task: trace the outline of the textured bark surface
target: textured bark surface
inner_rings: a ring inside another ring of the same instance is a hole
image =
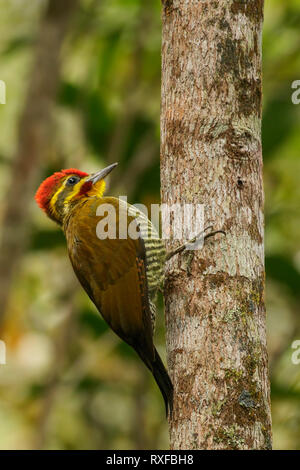
[[[11,286],[14,274],[18,266],[27,238],[29,223],[29,206],[39,182],[42,164],[47,158],[52,137],[50,129],[52,107],[55,100],[60,74],[60,52],[70,18],[77,5],[77,0],[49,0],[41,22],[39,34],[37,39],[35,59],[29,81],[27,95],[24,109],[19,122],[17,151],[12,163],[11,180],[8,186],[2,224],[2,231],[0,243],[0,328],[2,323],[11,290]]]
[[[264,234],[261,134],[261,32],[263,17],[263,0],[237,1],[163,0],[161,148],[161,169],[162,203],[196,203],[205,205],[205,226],[212,224],[215,229],[224,228],[227,237],[218,236],[208,241],[204,248],[191,255],[184,253],[173,258],[167,265],[165,292],[168,362],[175,389],[174,415],[170,423],[171,449],[269,449],[271,445],[271,426],[264,297]],[[174,248],[179,243],[167,241],[168,249]]]

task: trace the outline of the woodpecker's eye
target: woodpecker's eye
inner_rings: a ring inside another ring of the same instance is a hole
[[[70,186],[72,186],[76,184],[80,179],[78,176],[71,176],[71,177],[67,179],[66,184]]]

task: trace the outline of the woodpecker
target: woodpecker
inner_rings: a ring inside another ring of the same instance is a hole
[[[73,168],[59,171],[43,181],[37,191],[35,197],[37,203],[47,216],[61,226],[66,238],[69,257],[75,273],[83,288],[113,331],[124,341],[134,349],[153,375],[164,399],[167,415],[172,413],[173,403],[173,385],[166,369],[154,345],[153,338],[155,322],[155,306],[156,294],[162,283],[164,264],[166,258],[164,246],[154,227],[147,217],[120,198],[108,197],[104,196],[105,188],[105,177],[118,165],[115,163],[92,175]],[[115,209],[112,220],[115,226],[115,237],[99,237],[97,229],[99,223],[107,214],[104,209],[109,206]],[[134,224],[138,237],[120,237],[120,220],[125,221],[126,229]]]

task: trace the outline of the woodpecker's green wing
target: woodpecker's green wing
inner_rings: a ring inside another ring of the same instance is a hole
[[[78,204],[71,214],[64,227],[68,245],[69,255],[75,272],[82,285],[106,321],[119,336],[134,348],[153,374],[164,397],[166,408],[172,407],[172,383],[156,350],[153,343],[153,334],[151,302],[151,296],[148,287],[146,241],[139,237],[135,239],[128,237],[124,239],[119,239],[119,219],[124,216],[125,211],[128,225],[132,223],[138,224],[133,216],[128,215],[127,208],[124,204],[119,205],[119,200],[114,198],[91,198]],[[116,209],[115,216],[111,215],[111,222],[116,224],[116,239],[109,238],[99,239],[97,235],[97,226],[104,216],[96,216],[97,207],[101,204],[109,204]],[[152,284],[153,293],[156,285]]]
[[[102,200],[104,204],[111,204],[116,210],[116,234],[118,238],[119,212],[119,200],[114,198],[104,198],[100,200],[93,198],[86,202],[76,213],[76,217],[71,216],[65,230],[68,244],[69,255],[75,272],[82,285],[97,307],[106,321],[117,334],[131,344],[135,343],[137,339],[143,337],[148,346],[150,355],[152,346],[149,342],[149,338],[152,338],[151,313],[147,281],[145,246],[140,238],[135,240],[130,238],[122,239],[99,239],[97,235],[97,225],[104,217],[96,217],[96,210]],[[135,218],[126,215],[128,224],[132,222]]]

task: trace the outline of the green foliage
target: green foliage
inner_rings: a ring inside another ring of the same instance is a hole
[[[63,233],[60,229],[52,230],[41,229],[39,230],[32,230],[31,235],[32,233],[30,249],[33,250],[50,250],[59,246],[65,246],[65,239]]]
[[[98,313],[87,309],[83,309],[80,313],[79,318],[79,323],[83,330],[85,330],[95,338],[98,338],[110,329],[108,326]]]
[[[277,255],[271,256],[266,256],[266,273],[269,278],[274,280],[281,284],[288,292],[290,296],[296,300],[299,300],[300,294],[300,274],[299,270],[295,267],[292,261],[287,257]]]

